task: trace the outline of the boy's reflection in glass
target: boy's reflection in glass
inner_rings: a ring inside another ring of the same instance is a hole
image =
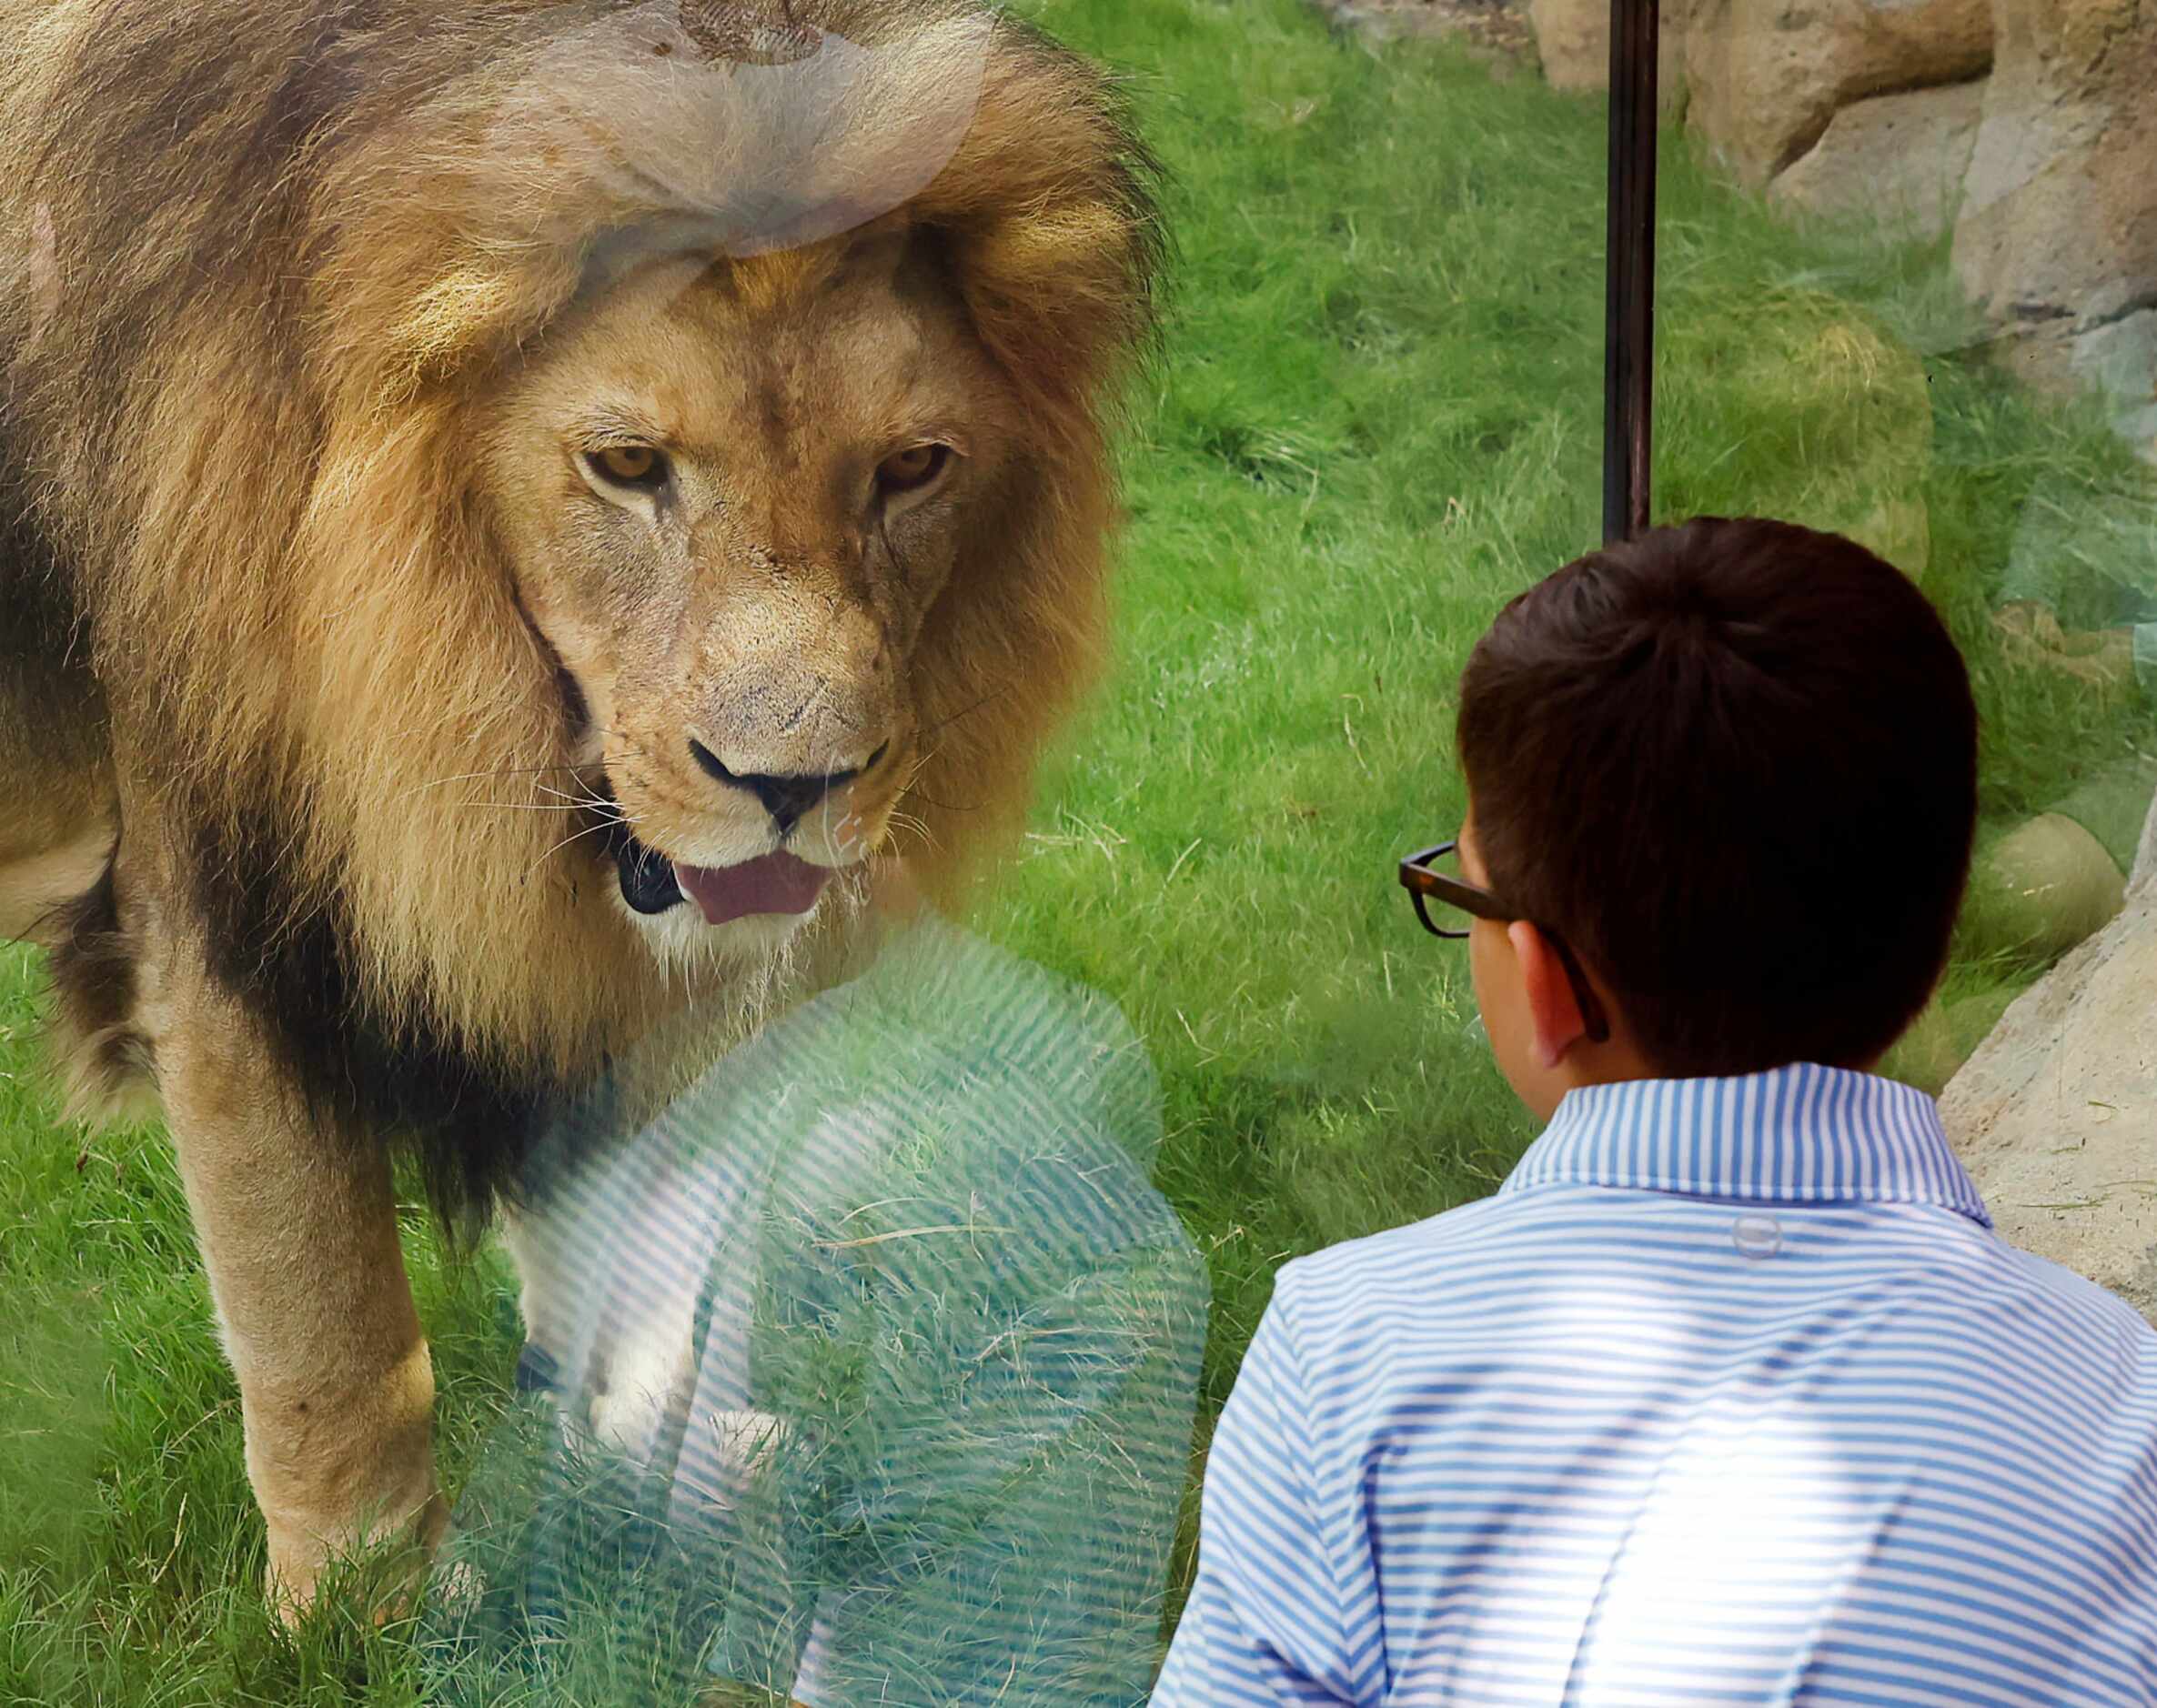
[[[606,1087],[553,1127],[530,1171],[536,1214],[525,1226],[549,1341],[528,1348],[519,1384],[533,1390],[481,1457],[437,1575],[427,1632],[437,1701],[516,1701],[543,1680],[548,1700],[687,1702],[717,1679],[811,1704],[1132,1703],[1150,1683],[1189,1442],[1206,1304],[1204,1267],[1147,1174],[1160,1137],[1159,1091],[1139,1040],[1111,1003],[926,917],[884,950],[869,974],[804,1006],[719,1063],[640,1133],[610,1129]]]

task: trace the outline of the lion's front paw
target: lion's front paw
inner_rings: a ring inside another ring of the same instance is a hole
[[[398,1515],[331,1528],[269,1518],[266,1594],[280,1620],[295,1625],[311,1611],[326,1579],[339,1569],[350,1569],[357,1595],[378,1625],[405,1616],[415,1608],[431,1554],[447,1531],[451,1510],[445,1497],[433,1487],[430,1475],[426,1494]]]
[[[335,1394],[244,1391],[248,1472],[268,1527],[267,1590],[272,1604],[287,1623],[295,1622],[314,1603],[325,1574],[344,1564],[355,1568],[367,1602],[385,1619],[408,1605],[428,1554],[447,1530],[450,1512],[437,1483],[430,1435],[433,1387],[430,1364],[423,1343],[383,1375]]]

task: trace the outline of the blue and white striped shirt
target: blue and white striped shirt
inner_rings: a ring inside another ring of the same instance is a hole
[[[1936,1704],[2114,1708],[2157,1703],[2157,1333],[2115,1296],[1999,1239],[1923,1093],[1872,1075],[1804,1064],[1741,1078],[1638,1081],[1573,1090],[1494,1198],[1285,1265],[1214,1439],[1204,1487],[1198,1577],[1153,1701],[1156,1708],[1228,1708],[1228,1704]]]

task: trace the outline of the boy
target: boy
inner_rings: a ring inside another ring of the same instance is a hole
[[[1286,1265],[1215,1436],[1205,1481],[1198,1577],[1153,1701],[1160,1708],[1256,1704],[2086,1703],[2103,1708],[2157,1702],[2157,1334],[2115,1297],[1998,1239],[1926,1096],[1869,1071],[1924,1003],[1942,967],[1969,859],[1975,812],[1976,718],[1962,663],[1930,606],[1897,571],[1850,541],[1770,521],[1707,518],[1586,556],[1511,602],[1477,648],[1463,678],[1456,736],[1470,800],[1454,865],[1441,847],[1401,873],[1433,930],[1465,926],[1477,1000],[1501,1070],[1547,1128],[1494,1198]]]

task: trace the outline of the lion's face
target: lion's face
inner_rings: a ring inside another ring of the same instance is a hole
[[[565,697],[583,789],[605,789],[627,824],[588,841],[619,860],[622,900],[668,949],[770,947],[809,916],[830,873],[857,865],[883,840],[921,752],[912,664],[925,617],[949,577],[968,522],[994,492],[1017,407],[970,327],[929,236],[887,226],[808,248],[734,262],[680,256],[645,263],[570,311],[508,372],[479,428],[481,499],[523,609],[575,685]]]

